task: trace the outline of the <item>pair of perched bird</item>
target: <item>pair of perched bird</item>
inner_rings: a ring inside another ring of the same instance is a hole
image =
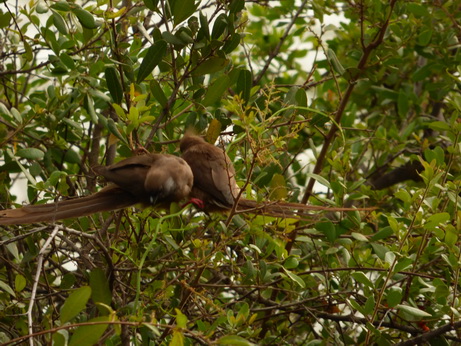
[[[172,202],[178,202],[187,197],[195,204],[207,211],[226,210],[232,208],[240,191],[236,183],[234,167],[224,150],[208,143],[199,136],[187,134],[180,141],[181,157],[165,154],[147,154],[129,158],[109,166],[101,166],[93,167],[94,172],[105,178],[110,184],[98,192],[89,196],[65,200],[54,203],[34,205],[29,205],[16,209],[9,209],[0,211],[0,225],[33,223],[46,221],[51,222],[61,219],[84,216],[99,212],[121,209],[140,203],[144,205],[165,206]],[[254,210],[276,216],[291,216],[300,215],[300,209],[306,210],[351,210],[351,208],[330,208],[311,206],[294,203],[271,203],[259,204],[253,201],[241,198],[238,201],[238,206],[246,210]]]
[[[231,207],[238,191],[234,176],[235,172],[229,159],[222,149],[208,143],[199,136],[186,134],[179,143],[183,158],[172,155],[152,153],[131,157],[109,166],[97,166],[92,168],[94,172],[104,177],[110,184],[95,194],[83,197],[65,200],[55,203],[28,205],[21,208],[0,211],[0,224],[21,224],[46,221],[53,221],[61,219],[84,216],[99,212],[121,209],[140,203],[144,205],[164,206],[172,202],[178,202],[187,197],[191,198],[203,207],[211,209],[215,206],[226,209]]]

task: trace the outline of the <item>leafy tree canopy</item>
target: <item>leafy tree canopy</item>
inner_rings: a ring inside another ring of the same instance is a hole
[[[460,62],[459,45],[461,14],[459,1],[275,1],[235,0],[56,1],[0,2],[0,192],[2,208],[20,207],[23,198],[12,187],[18,179],[26,179],[27,199],[34,204],[93,193],[101,185],[90,168],[98,164],[110,164],[143,150],[176,154],[181,135],[191,126],[214,142],[219,135],[236,167],[238,184],[244,189],[244,197],[259,201],[282,200],[328,206],[378,207],[375,211],[316,212],[307,221],[250,214],[207,214],[173,204],[170,211],[134,208],[44,225],[1,227],[0,284],[0,342],[68,345],[168,344],[285,345],[318,343],[333,344],[377,344],[461,341],[454,330],[459,330],[460,224]]]

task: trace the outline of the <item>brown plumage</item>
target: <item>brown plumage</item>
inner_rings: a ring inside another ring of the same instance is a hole
[[[192,170],[194,177],[194,184],[190,196],[191,198],[201,200],[205,211],[222,211],[231,210],[240,191],[235,179],[235,170],[233,165],[229,158],[223,149],[206,142],[202,137],[186,133],[180,142],[180,149],[182,153],[182,158],[188,163]],[[310,215],[311,211],[342,211],[365,210],[373,210],[376,208],[341,208],[317,206],[311,206],[297,203],[281,202],[267,202],[261,203],[239,197],[235,212],[250,212],[278,217],[288,217],[303,218]]]
[[[191,194],[191,198],[196,198],[204,202],[204,207],[207,211],[226,210],[231,208],[240,191],[236,183],[235,176],[235,170],[232,163],[224,150],[206,142],[202,137],[187,134],[180,140],[180,149],[182,153],[182,157],[190,166],[194,175],[194,182]]]
[[[96,173],[106,178],[111,184],[96,193],[89,196],[71,199],[52,203],[36,205],[29,205],[16,209],[9,209],[0,211],[0,224],[4,225],[13,224],[22,224],[47,221],[52,222],[61,219],[84,216],[99,212],[121,209],[140,203],[147,205],[165,206],[171,202],[178,201],[188,196],[192,188],[193,176],[191,169],[184,160],[176,156],[159,154],[148,154],[129,158],[110,166],[99,166],[92,168]]]

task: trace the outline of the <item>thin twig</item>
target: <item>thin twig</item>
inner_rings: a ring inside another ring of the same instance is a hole
[[[51,234],[48,238],[45,243],[40,250],[37,259],[37,268],[34,279],[29,306],[27,312],[28,322],[28,326],[29,334],[33,335],[33,322],[32,313],[35,301],[38,284],[40,278],[44,255],[48,247],[60,229],[60,227],[56,225],[53,230]],[[29,344],[32,346],[35,344],[33,338],[29,338]]]

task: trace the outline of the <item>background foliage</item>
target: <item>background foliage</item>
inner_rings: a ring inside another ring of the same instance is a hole
[[[460,137],[459,46],[461,12],[458,1],[253,1],[235,0],[223,1],[169,0],[72,2],[32,0],[21,5],[8,0],[0,3],[0,81],[1,203],[4,208],[21,205],[22,199],[11,186],[21,177],[27,180],[27,198],[34,203],[95,192],[98,185],[90,167],[133,155],[142,148],[173,154],[183,132],[192,125],[213,141],[221,130],[247,198],[298,201],[324,205],[378,206],[374,212],[319,213],[309,222],[250,215],[208,215],[173,205],[171,211],[127,210],[52,224],[0,228],[0,342],[15,344],[33,340],[37,344],[75,345],[164,344],[376,344],[459,341],[460,317],[459,275],[460,188],[459,169]]]

